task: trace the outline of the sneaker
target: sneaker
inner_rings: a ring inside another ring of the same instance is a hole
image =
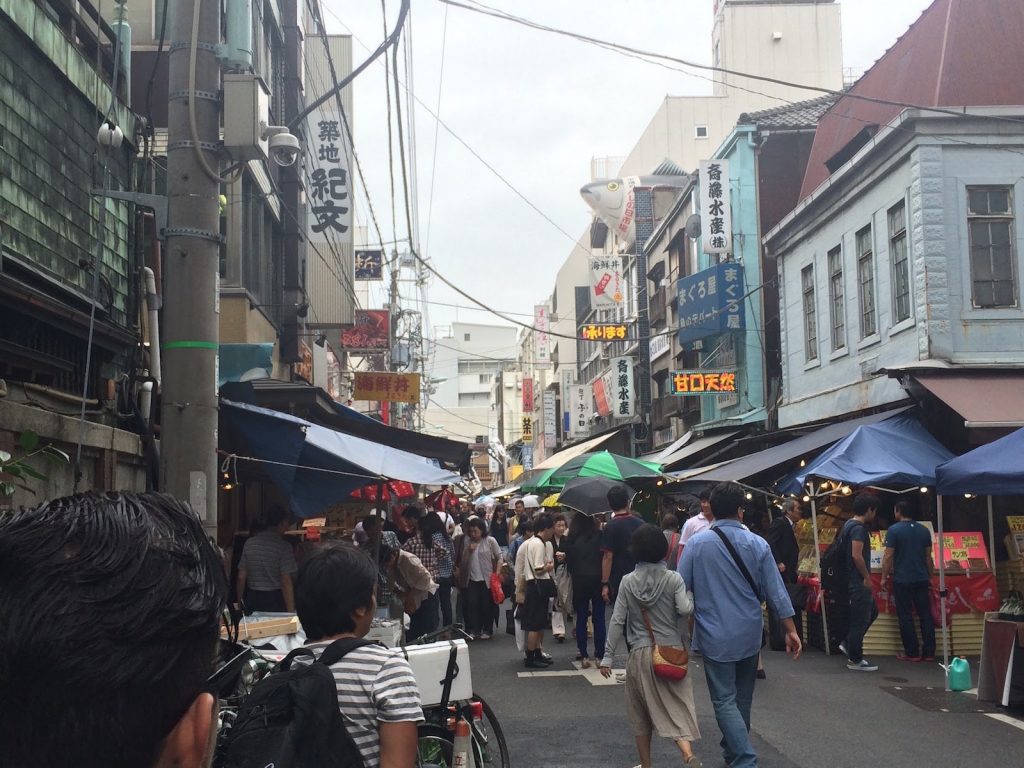
[[[933,662],[936,660],[935,659],[934,655],[923,655],[920,660],[920,661],[925,662]]]
[[[619,672],[614,675],[616,682],[621,683],[626,683],[626,672]]]
[[[482,633],[477,639],[482,641],[486,641],[491,640],[492,636],[491,635],[486,633]]]
[[[841,642],[840,642],[838,646],[839,650],[844,656],[848,656],[848,653],[845,641]]]
[[[702,763],[696,755],[692,755],[692,756],[684,761],[684,765],[688,768],[702,768]]]
[[[552,656],[548,654],[541,650],[538,655],[541,660],[546,663],[549,664],[553,663],[554,660]]]
[[[847,668],[853,671],[872,672],[878,670],[878,666],[870,663],[865,659],[860,660],[862,661],[856,663],[852,662],[847,662]]]
[[[918,655],[897,654],[896,659],[900,661],[915,663],[922,661],[922,657]]]

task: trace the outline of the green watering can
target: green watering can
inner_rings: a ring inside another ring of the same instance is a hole
[[[947,671],[949,688],[953,691],[965,691],[972,688],[971,674],[969,664],[966,658],[962,657],[953,657]]]

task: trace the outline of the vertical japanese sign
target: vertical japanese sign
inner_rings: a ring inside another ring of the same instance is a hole
[[[333,242],[351,242],[352,212],[349,160],[350,153],[342,131],[342,122],[334,106],[325,105],[311,115],[308,134],[313,155],[310,165],[308,214],[310,239],[324,241],[330,237]]]
[[[700,198],[703,249],[707,254],[723,254],[730,253],[732,249],[731,208],[729,165],[727,160],[700,161],[699,172]]]
[[[534,395],[534,382],[532,378],[524,377],[522,383],[522,409],[524,413],[532,413],[533,409]]]
[[[545,305],[535,305],[534,326],[536,329],[536,357],[535,364],[545,368],[550,362],[550,318],[548,310]]]
[[[589,420],[593,409],[592,396],[592,388],[588,385],[578,385],[571,386],[571,404],[572,410],[571,433],[572,437],[586,437],[589,433]]]
[[[621,418],[626,418],[634,416],[634,399],[633,360],[629,357],[618,357],[611,360],[613,377],[615,384],[612,395],[612,400],[614,404],[614,415]]]
[[[572,390],[576,381],[576,373],[574,369],[568,368],[561,371],[561,398],[563,423],[562,428],[563,440],[569,438],[572,432]]]
[[[590,279],[591,305],[596,308],[618,307],[624,300],[623,288],[622,259],[616,255],[588,258]]]
[[[606,374],[595,380],[593,384],[593,390],[594,400],[597,412],[600,416],[606,417],[612,414],[612,405],[610,387],[610,374]]]
[[[543,394],[543,423],[544,445],[546,449],[554,448],[556,443],[557,419],[556,397],[554,391],[545,391]]]
[[[523,416],[521,421],[522,427],[521,434],[521,438],[524,444],[529,444],[533,442],[533,421],[531,416]]]
[[[383,252],[380,250],[355,250],[355,279],[360,280],[383,280]]]

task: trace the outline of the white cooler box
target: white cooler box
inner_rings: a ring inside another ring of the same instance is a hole
[[[425,645],[407,646],[404,650],[419,687],[422,705],[429,706],[440,704],[445,677],[452,648],[456,648],[456,666],[449,696],[449,701],[468,700],[473,694],[469,653],[467,644],[464,640],[460,640],[438,642]]]

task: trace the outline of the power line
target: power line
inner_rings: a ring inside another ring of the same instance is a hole
[[[477,422],[454,412],[442,405],[438,403],[432,398],[428,398],[428,402],[439,408],[450,415],[475,426],[479,426],[490,430],[491,425]]]
[[[431,252],[429,249],[437,165],[439,130],[439,122],[435,122],[435,127],[431,168],[431,180],[428,203],[427,229],[424,250],[429,256]],[[437,103],[436,109],[438,116],[441,111],[441,102],[444,73],[448,21],[448,7],[445,6],[440,58],[440,70],[438,84]]]

